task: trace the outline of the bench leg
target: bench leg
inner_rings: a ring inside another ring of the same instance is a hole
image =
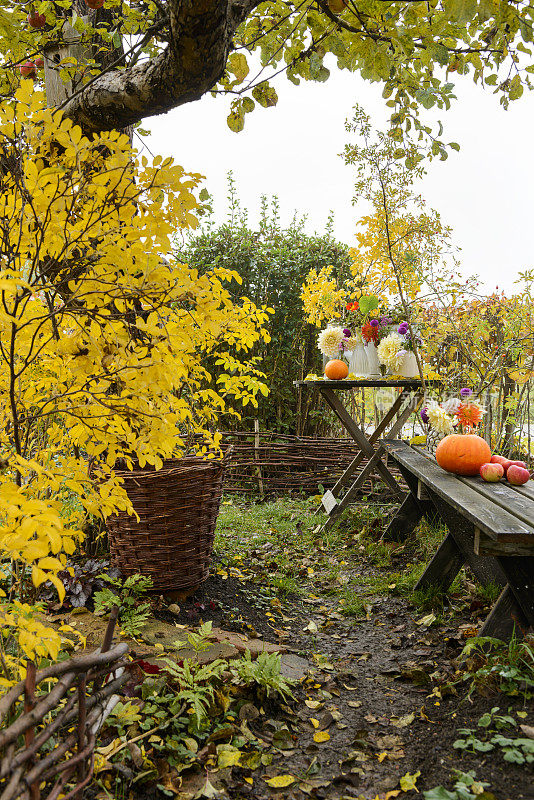
[[[507,641],[511,638],[515,630],[517,635],[520,635],[522,630],[528,627],[528,623],[511,590],[508,584],[503,590],[484,623],[480,631],[479,635],[497,638]]]
[[[385,541],[404,541],[416,528],[419,524],[424,514],[423,509],[411,493],[405,497],[401,505],[397,510],[387,529],[381,538]]]
[[[432,494],[432,498],[442,519],[446,525],[455,543],[462,554],[465,562],[470,568],[478,582],[482,585],[493,583],[504,588],[508,581],[499,563],[498,559],[492,556],[477,556],[474,551],[474,543],[475,535],[474,526],[434,494]]]
[[[508,557],[500,557],[499,560],[501,567],[508,580],[509,587],[526,620],[528,625],[534,628],[534,557],[518,557],[510,556]]]
[[[465,557],[461,549],[459,548],[451,534],[448,534],[443,541],[419,580],[415,587],[416,590],[423,589],[433,586],[439,587],[445,592],[449,589],[454,579],[465,563]]]

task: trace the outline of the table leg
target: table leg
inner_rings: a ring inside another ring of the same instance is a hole
[[[358,426],[333,391],[330,390],[326,387],[321,387],[321,393],[328,404],[350,434],[360,447],[362,453],[372,459],[376,452],[367,439],[364,433]],[[397,495],[401,493],[397,482],[388,469],[379,458],[376,462],[375,466],[377,471],[385,482],[390,486]],[[391,432],[394,433],[401,427],[399,419]],[[413,409],[409,408],[403,413],[406,413],[406,418],[412,413]]]
[[[403,541],[416,529],[424,515],[422,507],[413,494],[409,493],[405,498],[401,505],[397,510],[393,518],[381,539],[385,541]]]
[[[508,581],[511,591],[527,620],[529,625],[534,627],[534,557],[521,557],[507,556],[498,558],[501,567]]]
[[[470,568],[476,578],[481,585],[492,583],[504,587],[508,581],[496,557],[490,556],[477,556],[474,551],[475,530],[473,525],[456,512],[438,496],[431,492],[432,500],[458,548],[462,552],[465,562]]]
[[[422,575],[415,587],[416,590],[424,589],[434,586],[440,588],[443,592],[447,591],[465,563],[464,555],[452,536],[448,534],[441,544]]]
[[[386,415],[382,420],[368,440],[370,444],[374,444],[380,437],[400,409],[404,399],[401,392]],[[353,460],[331,490],[333,495],[336,496],[338,491],[342,488],[359,466],[365,457],[364,453],[360,452]]]

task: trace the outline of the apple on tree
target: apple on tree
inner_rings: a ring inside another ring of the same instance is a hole
[[[25,62],[19,66],[19,71],[22,76],[26,78],[36,78],[36,64],[30,60]]]
[[[89,8],[94,10],[102,8],[104,4],[104,0],[85,0],[86,4]]]
[[[44,65],[44,61],[43,57],[40,56],[36,58],[34,63],[36,68],[39,69],[43,69]]]
[[[28,23],[31,28],[38,29],[43,28],[46,24],[46,17],[44,14],[40,14],[32,10],[28,15],[27,18]]]

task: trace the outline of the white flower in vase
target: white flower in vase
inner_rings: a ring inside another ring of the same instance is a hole
[[[341,327],[327,327],[318,334],[318,347],[323,355],[333,359],[340,357],[341,351],[340,347],[341,343],[344,338],[344,329]]]

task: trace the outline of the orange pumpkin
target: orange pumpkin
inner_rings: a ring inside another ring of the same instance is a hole
[[[324,372],[327,378],[331,380],[341,380],[347,377],[348,373],[348,365],[344,362],[340,360],[335,359],[327,362],[325,367]]]
[[[491,451],[489,446],[483,438],[474,434],[453,434],[447,436],[439,443],[435,454],[437,463],[446,471],[460,475],[469,476],[477,475],[481,466],[491,460]]]

